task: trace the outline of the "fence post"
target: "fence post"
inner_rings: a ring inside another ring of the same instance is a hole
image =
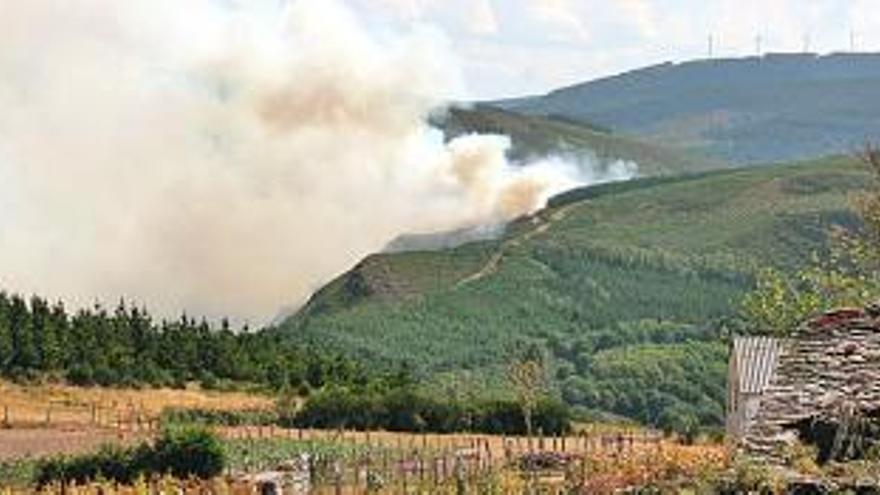
[[[338,459],[334,464],[334,471],[335,495],[342,495],[342,483],[344,475],[344,466]]]
[[[3,425],[2,426],[6,428],[12,427],[11,426],[10,422],[9,409],[8,405],[4,405],[3,409],[4,409]]]
[[[581,480],[582,484],[587,482],[587,457],[586,452],[581,458]]]
[[[398,464],[398,469],[402,475],[402,488],[403,488],[401,493],[405,494],[408,493],[407,480],[408,476],[408,467],[406,464],[406,459],[405,455]]]

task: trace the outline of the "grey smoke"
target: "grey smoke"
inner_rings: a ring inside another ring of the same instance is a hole
[[[595,180],[592,169],[556,157],[515,167],[503,157],[509,142],[504,136],[465,136],[444,144],[425,122],[430,112],[462,89],[454,57],[441,34],[423,27],[395,36],[373,37],[343,5],[334,1],[246,2],[203,0],[82,0],[75,2],[31,0],[4,4],[0,18],[0,284],[7,289],[62,298],[78,305],[127,297],[169,316],[182,311],[263,322],[280,307],[301,302],[312,290],[402,233],[442,231],[496,224],[540,208],[551,194]],[[629,164],[613,173],[622,179],[635,173]]]

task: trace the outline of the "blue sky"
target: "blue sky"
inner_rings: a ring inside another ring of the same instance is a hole
[[[473,97],[488,98],[544,92],[553,88],[668,60],[677,61],[706,57],[709,34],[714,34],[715,56],[740,56],[756,54],[759,35],[763,52],[802,51],[806,45],[811,51],[824,52],[849,50],[851,33],[855,33],[855,47],[861,51],[880,51],[880,0],[345,0],[371,28],[379,32],[405,30],[416,25],[433,27],[446,34],[461,62],[469,92]]]

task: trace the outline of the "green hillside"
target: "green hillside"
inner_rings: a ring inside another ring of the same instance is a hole
[[[638,163],[640,174],[646,176],[680,173],[722,168],[726,166],[722,161],[698,154],[614,134],[603,128],[558,117],[546,117],[522,114],[486,106],[476,106],[470,109],[452,108],[444,115],[434,119],[434,124],[445,132],[447,139],[469,133],[498,134],[509,136],[512,142],[511,158],[520,161],[556,154],[576,157],[597,158],[604,163],[617,160],[632,161]]]
[[[572,120],[582,120],[610,128],[617,132],[656,140],[666,144],[701,151],[729,162],[750,164],[810,159],[832,153],[850,153],[880,133],[880,53],[838,53],[826,55],[807,53],[784,53],[742,58],[697,60],[680,63],[665,63],[555,90],[545,95],[495,102],[497,106],[521,113],[537,115],[560,115]]]
[[[628,416],[652,424],[672,426],[682,422],[721,424],[726,351],[717,322],[731,315],[735,304],[751,283],[755,267],[770,264],[784,267],[804,261],[823,246],[826,227],[855,221],[847,208],[847,196],[865,183],[866,173],[851,159],[835,158],[809,163],[646,179],[577,190],[555,198],[546,210],[510,225],[502,238],[440,251],[373,255],[317,293],[301,312],[285,322],[282,329],[295,342],[342,351],[379,367],[407,362],[432,385],[444,387],[470,380],[466,389],[500,383],[510,348],[523,341],[540,344],[550,359],[554,389],[569,402],[590,411]]]

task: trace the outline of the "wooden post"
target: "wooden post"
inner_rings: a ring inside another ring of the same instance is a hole
[[[335,478],[335,495],[342,495],[342,491],[344,466],[339,460],[334,464]]]
[[[581,483],[586,483],[587,479],[587,456],[585,453],[581,458]]]
[[[403,457],[401,461],[398,465],[399,465],[399,471],[401,471],[402,477],[402,488],[403,488],[401,493],[405,494],[408,493],[408,488],[407,484],[408,480],[408,467],[406,464],[406,457]]]
[[[48,427],[51,423],[51,402],[46,411],[45,422],[46,426]]]
[[[493,454],[491,448],[487,448],[487,468],[489,472],[491,472],[493,468]]]

